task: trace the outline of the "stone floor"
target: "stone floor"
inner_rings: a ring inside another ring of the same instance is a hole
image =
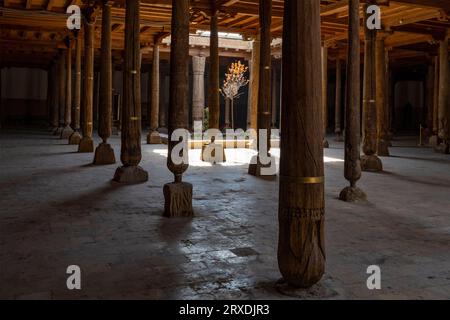
[[[192,151],[193,162],[185,179],[194,184],[194,205],[197,216],[191,220],[169,220],[162,217],[163,202],[162,185],[172,179],[166,167],[166,146],[143,146],[143,167],[151,174],[149,183],[133,186],[121,186],[111,182],[116,166],[92,167],[93,154],[77,154],[75,149],[42,129],[2,130],[0,140],[0,298],[9,299],[135,298],[154,299],[279,299],[290,298],[279,293],[273,286],[280,277],[276,260],[278,182],[263,181],[246,174],[250,150],[226,150],[229,161],[226,165],[208,166],[199,162],[199,151]],[[391,158],[383,158],[385,172],[381,174],[364,174],[360,184],[369,196],[369,202],[361,204],[347,204],[337,200],[338,192],[347,185],[343,175],[343,145],[334,141],[326,152],[327,271],[321,283],[312,289],[298,294],[301,298],[350,299],[403,299],[450,298],[450,157],[434,153],[428,148],[419,148],[412,139],[400,138],[394,141]],[[66,267],[77,264],[82,269],[82,291],[69,291],[66,287]],[[382,289],[373,291],[366,289],[367,269],[371,265],[379,265],[382,270]],[[111,140],[119,159],[120,142],[117,136]]]

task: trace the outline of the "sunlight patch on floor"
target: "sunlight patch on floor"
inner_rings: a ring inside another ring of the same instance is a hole
[[[224,163],[218,165],[228,167],[248,165],[253,157],[258,153],[252,149],[226,149],[225,152],[227,161]],[[189,164],[194,167],[211,167],[212,164],[201,161],[201,150],[197,149],[189,150]],[[342,163],[345,161],[342,159],[324,156],[324,163]],[[152,152],[164,157],[168,156],[168,149],[156,149]],[[280,155],[280,149],[278,148],[271,149],[271,153],[276,159],[278,166]]]

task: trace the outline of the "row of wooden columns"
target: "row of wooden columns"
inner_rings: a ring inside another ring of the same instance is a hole
[[[324,127],[326,117],[325,98],[327,50],[321,48],[320,15],[320,1],[285,0],[283,43],[281,125],[283,129],[280,160],[278,264],[286,284],[297,287],[310,287],[322,278],[325,267],[325,251],[324,228],[325,214],[324,191]],[[364,138],[363,147],[364,155],[361,160],[360,87],[360,27],[359,0],[349,0],[349,45],[347,61],[347,79],[345,125],[345,176],[350,185],[341,192],[340,199],[348,202],[365,198],[365,193],[356,186],[363,170],[381,171],[381,162],[377,155],[381,141],[389,139],[386,123],[386,86],[387,72],[384,39],[377,36],[376,31],[366,29],[363,104]],[[183,176],[189,166],[187,148],[175,149],[182,140],[187,144],[188,137],[177,129],[188,129],[189,51],[189,0],[172,0],[172,35],[170,55],[170,93],[168,125],[169,142],[167,165],[175,179],[164,186],[165,217],[189,217],[193,216],[192,199],[193,186],[183,181]],[[140,183],[148,180],[148,173],[139,166],[141,159],[141,120],[139,15],[140,1],[128,1],[126,7],[124,81],[124,94],[122,114],[121,155],[122,166],[117,169],[114,180],[123,183]],[[252,102],[257,101],[257,118],[250,121],[254,129],[269,129],[267,144],[270,149],[271,103],[271,77],[270,34],[272,1],[260,0],[260,40],[256,42],[258,57],[252,58],[252,68],[259,64],[258,87],[253,83]],[[111,32],[110,4],[105,2],[103,12],[101,94],[99,133],[103,141],[97,149],[110,149],[106,141],[111,134]],[[92,148],[93,46],[93,22],[87,13],[85,21],[85,63],[83,111],[83,137],[80,143],[80,152]],[[218,12],[212,0],[210,83],[208,97],[210,112],[210,128],[219,129]],[[158,127],[159,49],[155,39],[152,81],[149,140]],[[441,49],[441,65],[439,83],[439,121],[444,123],[446,115],[440,108],[448,99],[448,58]],[[340,60],[337,60],[337,83],[336,108],[339,119],[336,123],[336,133],[341,134],[340,111]],[[51,77],[63,74],[61,58]],[[79,68],[79,39],[77,39],[76,73]],[[51,121],[55,126],[61,118],[55,111]],[[70,125],[66,105],[64,127]],[[448,139],[448,133],[443,129],[438,135]],[[66,87],[66,99],[71,96]],[[195,118],[201,119],[197,109]],[[63,97],[61,86],[59,99]],[[70,84],[67,76],[65,85]],[[199,80],[196,86],[203,85]]]
[[[429,107],[429,126],[432,130],[433,135],[430,140],[430,144],[434,147],[437,152],[450,153],[450,93],[449,74],[450,70],[448,49],[449,37],[447,34],[444,39],[439,39],[439,46],[438,55],[434,61],[434,71],[430,67],[429,76],[429,87],[434,88],[432,97],[430,94],[428,105]]]

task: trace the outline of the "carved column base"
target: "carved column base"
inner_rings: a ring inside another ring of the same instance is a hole
[[[389,147],[389,141],[381,139],[379,142],[378,147],[378,156],[384,157],[388,157],[390,156]]]
[[[434,147],[435,152],[439,153],[448,154],[450,153],[450,144],[447,142],[443,142]]]
[[[439,142],[439,139],[438,135],[434,135],[430,137],[429,141],[429,145],[434,148],[438,146]]]
[[[327,299],[331,299],[338,296],[338,293],[332,289],[327,287],[322,283],[318,283],[314,285],[309,288],[297,288],[292,286],[283,278],[275,282],[275,288],[279,293],[288,297],[294,298],[298,300],[306,300]]]
[[[91,137],[83,137],[80,141],[78,151],[80,153],[90,153],[94,152],[94,143]]]
[[[362,171],[369,172],[381,172],[383,169],[383,167],[381,159],[376,155],[365,155],[361,157],[361,165]]]
[[[193,188],[192,184],[183,182],[177,183],[171,183],[164,185],[163,189],[165,200],[165,209],[164,216],[170,218],[190,218],[194,216],[192,204],[192,200]]]
[[[162,144],[161,137],[158,131],[153,131],[147,135],[147,144],[153,145],[154,144]]]
[[[112,135],[117,136],[119,136],[120,135],[120,131],[118,127],[114,126],[112,128]]]
[[[344,140],[344,139],[341,133],[337,133],[335,139],[336,142],[343,142]]]
[[[136,184],[143,183],[148,181],[149,177],[148,173],[145,170],[138,166],[122,166],[117,169],[114,176],[113,180],[116,182],[126,184]]]
[[[108,165],[116,163],[116,161],[114,151],[111,147],[110,144],[104,143],[102,143],[96,148],[95,153],[93,165]]]
[[[329,144],[328,140],[326,139],[324,139],[323,144],[323,148],[328,149],[330,147]]]
[[[345,187],[341,192],[339,196],[339,199],[346,202],[353,202],[366,201],[367,197],[365,193],[359,188],[355,187]]]
[[[75,131],[74,134],[73,132],[69,138],[69,145],[79,145],[82,138],[79,132]]]
[[[60,138],[63,139],[69,139],[69,138],[74,132],[74,130],[69,126],[67,126],[62,130]]]
[[[61,136],[62,133],[64,129],[64,127],[58,127],[54,130],[53,134],[57,136]]]
[[[262,165],[259,159],[259,156],[253,156],[250,165],[249,164],[248,174],[257,177],[259,177],[267,179],[272,180],[276,179],[277,174],[276,169],[276,161],[274,157],[271,157],[271,163],[267,165]]]
[[[208,162],[214,164],[222,163],[226,162],[225,147],[221,144],[220,144],[213,142],[214,143],[204,144],[203,143],[201,157],[201,161],[206,162]],[[222,159],[219,159],[219,157],[216,157],[216,148],[221,150],[222,154]]]

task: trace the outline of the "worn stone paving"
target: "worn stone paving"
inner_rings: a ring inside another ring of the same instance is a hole
[[[92,167],[93,154],[76,154],[76,148],[42,130],[32,129],[2,130],[0,139],[0,299],[283,299],[295,297],[281,295],[274,287],[280,277],[276,260],[278,181],[262,181],[247,174],[247,164],[252,152],[245,150],[226,150],[230,161],[225,165],[208,166],[198,161],[199,151],[191,152],[192,164],[185,178],[194,185],[194,205],[196,216],[191,220],[170,220],[162,217],[163,207],[162,185],[172,179],[166,167],[166,146],[143,146],[142,167],[150,173],[149,183],[132,186],[120,186],[110,181],[118,165]],[[383,158],[385,172],[381,174],[364,174],[359,184],[369,196],[369,202],[360,204],[347,204],[337,200],[338,192],[347,185],[343,175],[343,144],[332,142],[331,148],[326,151],[327,272],[320,284],[310,290],[298,292],[295,298],[314,299],[439,299],[450,298],[450,157],[434,153],[431,149],[416,147],[413,140],[404,138],[396,140],[391,150],[393,157]],[[69,291],[66,287],[66,267],[77,264],[82,269],[82,291]],[[373,291],[366,289],[367,269],[371,265],[379,265],[382,270],[382,289]],[[119,160],[120,139],[116,136],[110,139]]]

